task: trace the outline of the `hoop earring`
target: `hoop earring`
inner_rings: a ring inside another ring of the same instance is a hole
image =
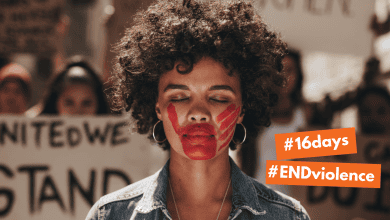
[[[239,143],[237,143],[233,140],[235,139],[232,139],[233,143],[237,145],[239,145],[243,144],[246,139],[246,130],[245,126],[241,123],[238,123],[243,127],[244,131],[244,137],[242,141]]]
[[[160,120],[158,121],[157,121],[155,125],[154,124],[152,133],[154,140],[158,143],[162,143],[166,141],[166,137],[163,141],[159,141],[156,139],[155,132],[156,125],[160,122],[163,122]]]

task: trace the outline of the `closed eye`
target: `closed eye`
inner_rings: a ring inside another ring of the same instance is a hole
[[[178,98],[176,99],[177,98],[174,99],[169,100],[172,102],[181,102],[189,100],[189,97],[184,97],[186,98]]]
[[[212,102],[222,103],[226,103],[230,101],[230,99],[224,95],[215,94],[210,96],[209,95],[209,100]]]
[[[211,101],[221,103],[225,103],[229,102],[229,100],[219,99],[214,98],[210,98]]]

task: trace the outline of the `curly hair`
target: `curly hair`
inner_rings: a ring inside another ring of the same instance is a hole
[[[233,72],[239,75],[242,91],[243,109],[245,113],[243,123],[247,130],[249,137],[257,135],[261,126],[270,126],[270,109],[275,106],[278,98],[277,89],[285,84],[285,76],[281,73],[282,67],[281,61],[286,52],[287,47],[277,34],[267,29],[260,16],[256,15],[252,4],[244,1],[228,2],[215,1],[211,2],[203,2],[172,0],[158,0],[145,11],[138,12],[134,19],[135,25],[127,29],[124,36],[114,49],[117,55],[113,72],[110,79],[112,86],[108,92],[113,110],[118,111],[124,108],[128,111],[132,110],[131,116],[135,119],[137,132],[141,134],[149,133],[149,139],[153,138],[151,132],[153,126],[158,120],[155,110],[155,106],[158,95],[158,83],[161,75],[174,68],[177,62],[176,70],[183,75],[191,72],[193,65],[203,57],[210,57],[224,65],[229,71],[230,76]],[[171,146],[167,142],[161,143],[163,149],[167,149]],[[237,148],[232,141],[229,146],[233,149]]]

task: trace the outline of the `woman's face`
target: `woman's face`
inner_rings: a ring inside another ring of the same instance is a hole
[[[93,90],[89,85],[83,84],[73,84],[75,85],[70,85],[66,87],[64,91],[61,93],[57,102],[57,108],[59,115],[93,115],[97,113],[98,107],[98,102],[97,97]]]
[[[238,77],[234,75],[228,77],[228,70],[221,64],[210,58],[202,58],[199,62],[195,64],[192,71],[187,74],[181,74],[177,72],[176,67],[161,76],[158,87],[159,96],[156,105],[156,112],[158,117],[163,123],[165,134],[173,150],[183,156],[195,160],[205,160],[212,159],[228,149],[229,143],[233,136],[235,128],[237,123],[241,123],[243,119],[242,108],[242,98],[240,84]]]
[[[362,132],[366,134],[385,134],[390,132],[390,106],[387,100],[382,96],[378,94],[372,93],[374,94],[369,94],[364,97],[361,103],[362,103],[359,109],[359,119],[362,128]]]
[[[21,114],[25,112],[27,108],[27,98],[22,91],[23,90],[19,83],[15,81],[7,81],[0,89],[0,113],[5,114]]]
[[[283,70],[285,73],[287,77],[287,82],[286,86],[282,91],[283,94],[289,94],[294,91],[294,90],[296,86],[298,76],[296,63],[295,62],[293,58],[289,56],[287,56],[283,58],[282,62],[283,66]]]

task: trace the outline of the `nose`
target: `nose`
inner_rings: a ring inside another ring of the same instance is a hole
[[[73,115],[83,115],[83,109],[78,105],[76,105],[72,107],[69,111],[70,114]]]
[[[79,107],[76,114],[79,115],[88,115],[88,112],[86,111],[87,110],[82,107]]]
[[[211,116],[209,110],[204,106],[197,105],[192,107],[188,115],[188,120],[189,122],[198,123],[206,123],[210,122],[210,120]]]

